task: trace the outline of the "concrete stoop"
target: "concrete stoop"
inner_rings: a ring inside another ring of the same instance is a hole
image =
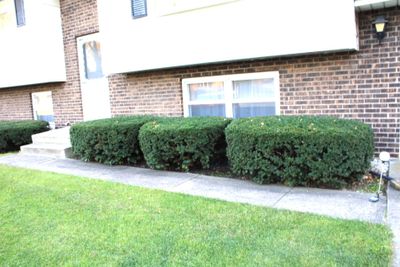
[[[390,173],[391,171],[390,177],[394,178],[395,180],[390,181],[390,187],[398,191],[400,191],[400,160],[392,160],[390,166]]]
[[[56,158],[72,158],[72,153],[70,139],[69,131],[70,127],[67,127],[59,129],[53,130],[46,132],[32,135],[32,139],[33,143],[28,145],[20,146],[20,154],[35,155],[46,156]]]

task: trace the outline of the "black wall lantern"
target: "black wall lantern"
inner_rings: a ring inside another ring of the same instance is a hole
[[[380,43],[385,36],[385,31],[386,25],[388,21],[384,16],[378,16],[373,22],[372,20],[373,27],[374,25],[374,30]]]

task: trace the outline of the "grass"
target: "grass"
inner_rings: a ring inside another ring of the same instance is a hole
[[[348,221],[312,215],[207,199],[134,187],[72,176],[8,167],[0,165],[0,266],[7,266],[171,266],[388,266],[391,254],[391,235],[385,226],[353,221]]]
[[[16,152],[9,152],[5,153],[0,153],[0,157],[12,155],[18,153]]]

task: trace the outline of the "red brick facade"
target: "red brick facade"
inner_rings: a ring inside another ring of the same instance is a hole
[[[280,77],[281,115],[306,114],[322,114],[362,120],[374,128],[377,151],[385,150],[391,152],[393,156],[399,156],[400,113],[400,8],[389,9],[358,14],[360,50],[355,52],[349,52],[292,57],[219,64],[128,74],[113,75],[109,77],[111,109],[113,115],[128,114],[152,114],[181,116],[183,111],[181,82],[182,78],[269,71],[279,71]],[[21,119],[32,118],[30,92],[45,90],[52,90],[56,121],[58,125],[82,120],[82,113],[76,45],[76,38],[80,36],[98,31],[96,1],[61,1],[61,6],[67,67],[67,83],[6,89],[0,89],[0,119]],[[389,21],[386,38],[379,44],[372,31],[371,21],[379,14],[385,14]]]

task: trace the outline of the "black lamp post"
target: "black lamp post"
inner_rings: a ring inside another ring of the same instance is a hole
[[[385,31],[386,25],[388,21],[384,16],[378,16],[372,23],[374,27],[375,32],[380,43],[385,36]]]

